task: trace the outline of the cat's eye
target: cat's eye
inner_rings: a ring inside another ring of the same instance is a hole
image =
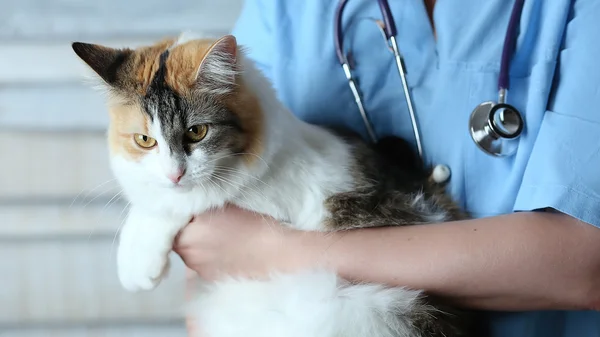
[[[202,124],[204,125],[196,125],[191,127],[186,131],[185,136],[192,142],[198,142],[205,138],[207,134],[208,130],[208,125]]]
[[[134,134],[134,139],[137,144],[141,147],[145,149],[149,149],[155,146],[157,142],[156,141],[155,139],[145,135],[141,134]]]

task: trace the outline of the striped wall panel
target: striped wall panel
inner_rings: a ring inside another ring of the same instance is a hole
[[[232,28],[244,0],[130,0],[83,1],[63,0],[3,0],[0,12],[0,337],[186,337],[182,311],[184,303],[184,266],[178,257],[173,256],[170,276],[154,291],[132,294],[122,289],[117,279],[114,238],[124,216],[125,202],[118,197],[119,189],[109,169],[104,136],[107,120],[103,97],[87,85],[84,76],[90,72],[73,54],[69,44],[76,39],[118,47],[141,45],[188,29],[209,36],[223,35]]]

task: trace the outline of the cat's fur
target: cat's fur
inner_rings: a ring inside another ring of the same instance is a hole
[[[369,146],[357,137],[301,122],[279,102],[268,80],[260,73],[230,35],[217,40],[194,39],[184,36],[137,49],[117,49],[75,42],[72,49],[101,77],[109,92],[109,109],[111,121],[108,133],[112,168],[132,206],[121,233],[118,254],[118,272],[122,285],[130,291],[147,290],[156,287],[165,273],[174,237],[193,215],[229,203],[270,216],[301,230],[333,231],[351,228],[440,222],[465,217],[440,188],[429,180],[430,169],[422,166],[406,144],[395,138],[384,139],[376,146]],[[432,304],[420,291],[369,284],[352,284],[341,279],[331,270],[311,270],[290,274],[275,274],[267,281],[228,279],[213,283],[204,283],[191,312],[206,337],[449,337],[466,335],[459,318],[447,308]],[[209,124],[207,136],[199,142],[191,142],[185,137],[188,127]],[[145,150],[135,143],[133,134],[142,134],[156,139],[156,146]],[[176,184],[167,177],[181,174],[181,180]]]

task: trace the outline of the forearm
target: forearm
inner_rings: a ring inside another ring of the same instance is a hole
[[[598,292],[596,275],[600,275],[600,230],[564,215],[548,213],[518,213],[497,217],[432,225],[355,230],[321,237],[311,244],[304,236],[305,245],[316,244],[318,248],[312,249],[314,258],[337,269],[343,276],[350,279],[423,289],[431,294],[440,296],[467,307],[492,310],[581,309],[593,306]]]

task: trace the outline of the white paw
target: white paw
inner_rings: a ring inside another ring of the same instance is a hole
[[[169,261],[167,255],[155,250],[149,250],[139,246],[121,245],[118,256],[118,276],[123,287],[127,290],[133,292],[144,290],[150,290],[156,287],[167,273],[169,268]]]
[[[152,213],[133,206],[121,231],[117,256],[117,263],[119,280],[125,289],[131,292],[154,289],[166,275],[169,267],[168,255],[172,248],[173,239],[180,229],[189,222],[189,218],[183,217],[166,216]]]

